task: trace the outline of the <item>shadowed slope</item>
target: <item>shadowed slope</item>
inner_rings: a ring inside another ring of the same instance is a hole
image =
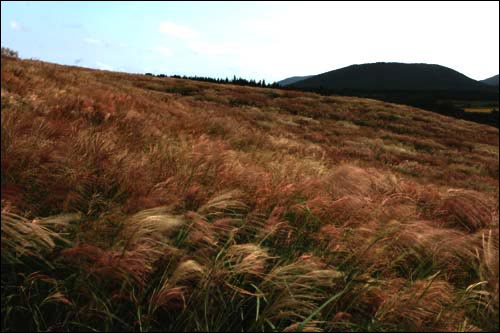
[[[428,64],[384,63],[378,63],[353,65],[314,76],[289,85],[292,87],[299,88],[313,88],[340,89],[380,91],[389,90],[425,90],[429,91],[436,90],[463,90],[470,91],[487,89],[487,86],[464,75],[454,70],[440,65]]]

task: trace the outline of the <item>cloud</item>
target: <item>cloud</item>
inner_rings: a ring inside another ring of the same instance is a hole
[[[191,28],[168,21],[165,21],[160,24],[159,30],[160,32],[180,39],[187,40],[191,40],[199,38],[200,34],[199,32]]]
[[[93,45],[102,45],[104,44],[103,41],[97,39],[91,38],[85,38],[82,40],[86,43]]]
[[[26,31],[27,29],[17,21],[16,20],[12,20],[10,24],[10,26],[12,30],[21,31]]]
[[[83,59],[81,58],[79,58],[75,60],[74,63],[76,65],[77,65],[83,61]]]
[[[103,63],[99,61],[96,62],[96,63],[98,67],[98,69],[112,71],[115,69],[113,67],[107,64]]]
[[[165,21],[160,24],[159,29],[161,33],[181,39],[185,47],[197,54],[208,56],[217,56],[235,54],[241,52],[242,47],[241,43],[225,42],[218,42],[201,40],[201,33],[189,27],[168,21]],[[172,50],[163,46],[159,46],[153,49],[165,56],[172,56]]]

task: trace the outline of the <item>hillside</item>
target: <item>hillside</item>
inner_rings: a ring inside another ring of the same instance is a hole
[[[306,89],[314,88],[335,89],[366,90],[372,91],[377,90],[381,91],[386,90],[414,90],[418,91],[427,90],[459,90],[464,91],[484,90],[485,86],[481,83],[465,76],[458,72],[444,66],[428,64],[384,63],[372,63],[370,64],[353,65],[314,76],[310,78],[291,84],[291,87]]]
[[[36,61],[1,58],[2,331],[422,331],[499,331],[498,235],[499,129],[412,108],[363,98],[326,96],[303,92],[235,86],[70,67]]]
[[[496,75],[491,77],[480,81],[481,82],[488,85],[495,86],[499,86],[499,76],[498,74]]]
[[[305,79],[312,77],[312,75],[308,75],[310,76],[295,76],[284,79],[277,82],[279,85],[284,86],[292,84]]]

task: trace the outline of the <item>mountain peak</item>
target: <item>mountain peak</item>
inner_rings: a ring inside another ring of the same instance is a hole
[[[482,90],[486,88],[484,84],[470,78],[450,68],[437,64],[415,63],[383,62],[375,62],[377,63],[356,64],[310,77],[293,83],[287,84],[292,87],[306,89],[314,88],[337,89],[371,90]]]

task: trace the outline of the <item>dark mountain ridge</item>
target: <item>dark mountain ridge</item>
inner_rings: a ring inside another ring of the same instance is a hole
[[[292,84],[309,78],[313,77],[313,75],[310,75],[306,76],[295,76],[287,78],[277,82],[280,86],[284,86]]]
[[[381,62],[377,63],[354,65],[349,66],[317,75],[311,77],[288,85],[289,87],[303,89],[317,88],[330,89],[367,90],[374,91],[401,90],[405,91],[410,90],[426,91],[437,90],[447,91],[452,90],[469,91],[486,90],[490,89],[487,85],[472,79],[454,70],[441,65],[417,63],[413,64],[401,63],[392,63]]]
[[[488,85],[495,86],[499,87],[499,76],[498,74],[496,75],[491,77],[480,81],[481,82]]]

